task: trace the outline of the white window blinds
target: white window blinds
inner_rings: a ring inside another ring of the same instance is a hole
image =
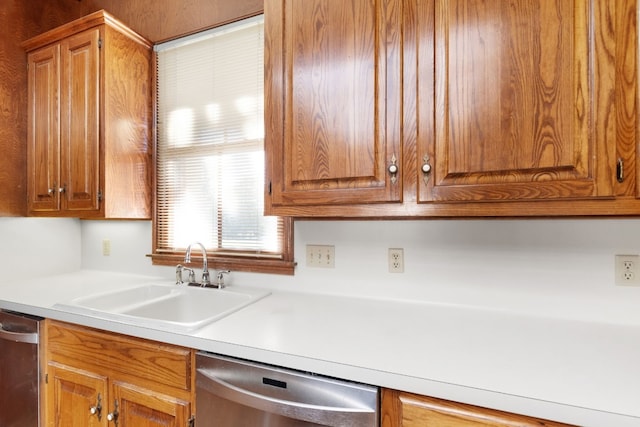
[[[157,151],[156,252],[174,252],[200,240],[212,253],[252,256],[279,257],[282,251],[283,227],[281,218],[263,216],[264,166],[264,120],[263,83],[264,79],[263,20],[260,16],[156,46],[157,56]]]

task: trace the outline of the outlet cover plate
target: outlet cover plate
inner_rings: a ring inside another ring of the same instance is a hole
[[[640,286],[640,255],[615,255],[615,284],[619,286]]]
[[[389,263],[388,269],[390,273],[404,273],[404,263],[403,248],[389,248],[388,253],[388,265]]]

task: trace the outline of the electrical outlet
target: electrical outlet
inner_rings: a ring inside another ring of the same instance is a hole
[[[308,267],[335,268],[335,250],[334,246],[330,245],[306,245],[306,264]]]
[[[388,251],[388,260],[389,266],[388,268],[390,273],[404,273],[404,269],[403,248],[390,248]]]
[[[640,255],[615,255],[615,284],[622,286],[640,286]]]

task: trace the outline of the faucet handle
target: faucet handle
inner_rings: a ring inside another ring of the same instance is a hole
[[[216,283],[214,287],[221,289],[225,287],[224,280],[224,275],[230,273],[230,270],[221,270],[217,272],[216,279]]]
[[[176,267],[176,285],[181,285],[184,283],[182,278],[183,266],[180,264],[179,263]]]

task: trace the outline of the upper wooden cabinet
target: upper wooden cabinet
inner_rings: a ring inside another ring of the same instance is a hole
[[[266,135],[267,167],[266,212],[279,215],[392,217],[441,216],[617,215],[639,214],[636,164],[637,37],[634,27],[636,13],[633,1],[551,0],[533,3],[529,1],[353,0],[338,3],[327,0],[266,0]],[[393,175],[389,167],[399,167]]]
[[[267,183],[271,186],[270,205],[274,207],[316,204],[340,204],[401,201],[401,172],[390,174],[387,169],[394,166],[400,171],[399,164],[402,160],[401,143],[401,122],[402,0],[374,1],[350,0],[339,1],[321,0],[266,0],[265,4],[266,74],[265,94],[266,108]]]
[[[151,87],[151,44],[127,28],[105,12],[100,11],[22,43],[28,53],[28,121],[27,174],[28,214],[36,216],[68,216],[84,218],[150,218],[151,187],[150,183]]]
[[[526,0],[514,1],[454,0],[434,2],[435,13],[421,1],[415,14],[418,45],[418,158],[432,167],[426,178],[418,181],[420,201],[535,200],[566,198],[570,199],[614,196],[616,135],[608,135],[606,124],[614,90],[615,62],[597,41],[606,36],[608,12],[589,0],[531,2]]]

